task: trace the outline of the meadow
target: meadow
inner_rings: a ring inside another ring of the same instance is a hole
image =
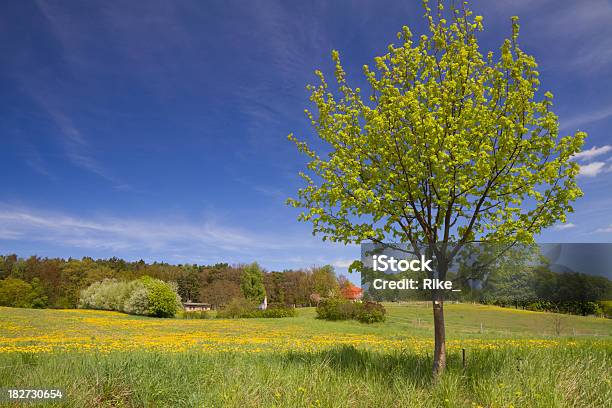
[[[560,315],[469,304],[447,304],[448,370],[438,381],[431,378],[432,322],[430,304],[387,305],[387,322],[367,325],[353,321],[333,322],[315,320],[314,308],[300,309],[297,317],[278,319],[159,319],[126,315],[121,313],[85,310],[45,310],[0,308],[0,387],[27,388],[62,388],[66,393],[64,400],[44,406],[171,407],[355,407],[606,407],[612,400],[612,321],[601,318]]]

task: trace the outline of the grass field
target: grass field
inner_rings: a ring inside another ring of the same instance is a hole
[[[606,407],[612,400],[612,321],[600,318],[564,316],[469,304],[447,304],[446,309],[449,360],[447,373],[437,381],[431,379],[432,322],[430,306],[426,304],[405,305],[387,305],[389,319],[384,324],[366,325],[355,322],[327,322],[314,319],[314,309],[300,309],[298,317],[281,319],[203,320],[159,319],[130,316],[112,312],[77,310],[39,310],[0,308],[0,387],[27,388],[63,388],[66,392],[66,398],[56,405],[75,406],[140,406],[342,407]],[[462,349],[466,350],[466,367],[462,363]]]

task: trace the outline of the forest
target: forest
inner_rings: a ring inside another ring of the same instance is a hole
[[[36,256],[21,258],[14,254],[0,256],[0,306],[47,308],[77,308],[81,291],[90,285],[108,278],[127,281],[146,276],[168,282],[175,282],[182,301],[199,301],[209,303],[215,308],[226,305],[231,299],[243,297],[240,286],[242,273],[247,265],[230,265],[224,262],[212,265],[177,265],[156,262],[148,263],[142,260],[132,262],[117,258],[101,259],[93,259],[87,256],[81,259],[43,258]],[[263,270],[264,284],[268,302],[294,306],[312,306],[318,299],[338,290],[349,282],[343,276],[337,277],[332,266],[328,265],[301,270],[267,271]]]

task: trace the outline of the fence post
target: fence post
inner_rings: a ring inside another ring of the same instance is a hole
[[[462,348],[462,366],[465,370],[466,364],[466,357],[465,348]]]

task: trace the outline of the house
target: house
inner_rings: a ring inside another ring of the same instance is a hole
[[[351,301],[356,301],[362,298],[363,294],[363,290],[360,288],[350,283],[349,283],[342,288],[341,289],[341,293],[344,298]]]
[[[184,302],[183,304],[184,310],[189,312],[192,311],[207,311],[211,310],[211,304],[205,303],[188,302]]]

